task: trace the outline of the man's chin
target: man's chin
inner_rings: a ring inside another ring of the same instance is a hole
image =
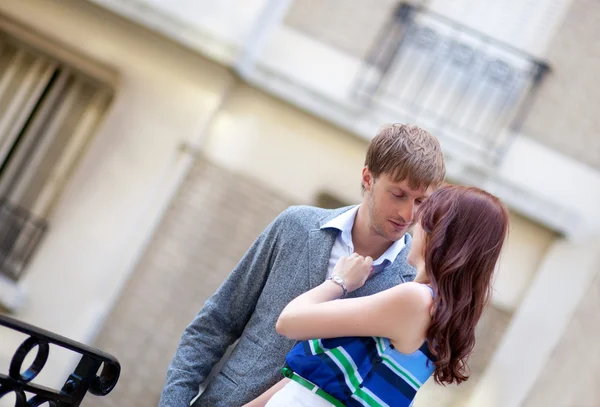
[[[396,230],[396,229],[391,232],[386,234],[385,238],[388,240],[393,241],[397,241],[401,239],[406,233],[408,229],[404,230]]]

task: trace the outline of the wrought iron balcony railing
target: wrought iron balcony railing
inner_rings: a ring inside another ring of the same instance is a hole
[[[362,64],[353,89],[353,96],[366,108],[376,107],[401,120],[418,123],[433,131],[439,136],[460,144],[460,148],[469,148],[497,160],[501,157],[510,139],[510,135],[518,132],[534,99],[534,95],[549,68],[547,64],[518,49],[421,7],[402,2],[395,11],[393,16],[380,31],[376,40]]]
[[[23,272],[35,249],[41,240],[47,228],[47,222],[43,219],[39,219],[25,209],[14,205],[5,199],[0,199],[0,273],[15,281],[19,279]]]
[[[0,400],[11,395],[15,400],[15,407],[34,407],[42,405],[50,407],[78,407],[89,390],[93,395],[103,396],[109,393],[115,386],[119,378],[120,370],[120,364],[114,357],[98,350],[20,321],[0,314],[0,326],[17,331],[29,336],[18,348],[12,358],[7,375],[0,373]],[[60,391],[43,386],[32,382],[42,370],[47,362],[51,345],[69,350],[81,355],[81,359],[75,369],[66,380]],[[31,365],[25,370],[23,366],[26,356],[37,347],[37,353]]]

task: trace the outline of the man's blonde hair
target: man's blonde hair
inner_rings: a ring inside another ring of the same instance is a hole
[[[367,151],[365,163],[375,178],[383,174],[388,174],[395,182],[407,180],[411,189],[415,189],[432,187],[438,188],[445,179],[445,167],[443,155],[439,142],[435,137],[425,130],[415,125],[394,124],[384,126],[372,140]]]

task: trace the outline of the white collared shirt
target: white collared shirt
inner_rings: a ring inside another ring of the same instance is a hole
[[[354,251],[354,246],[352,240],[352,230],[357,213],[360,205],[357,205],[321,226],[321,229],[329,228],[333,228],[339,231],[331,251],[328,267],[327,278],[332,276],[334,267],[342,256],[350,256]],[[406,233],[402,238],[395,242],[378,258],[373,263],[373,274],[379,272],[385,268],[388,264],[393,263],[397,256],[406,245]]]

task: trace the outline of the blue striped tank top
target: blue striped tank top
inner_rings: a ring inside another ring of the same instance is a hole
[[[375,337],[345,337],[343,338],[317,339],[300,342],[286,355],[286,365],[298,375],[311,382],[347,406],[396,407],[409,407],[419,389],[434,372],[434,359],[429,350],[426,342],[416,351],[410,354],[405,354],[396,350],[387,338]]]

